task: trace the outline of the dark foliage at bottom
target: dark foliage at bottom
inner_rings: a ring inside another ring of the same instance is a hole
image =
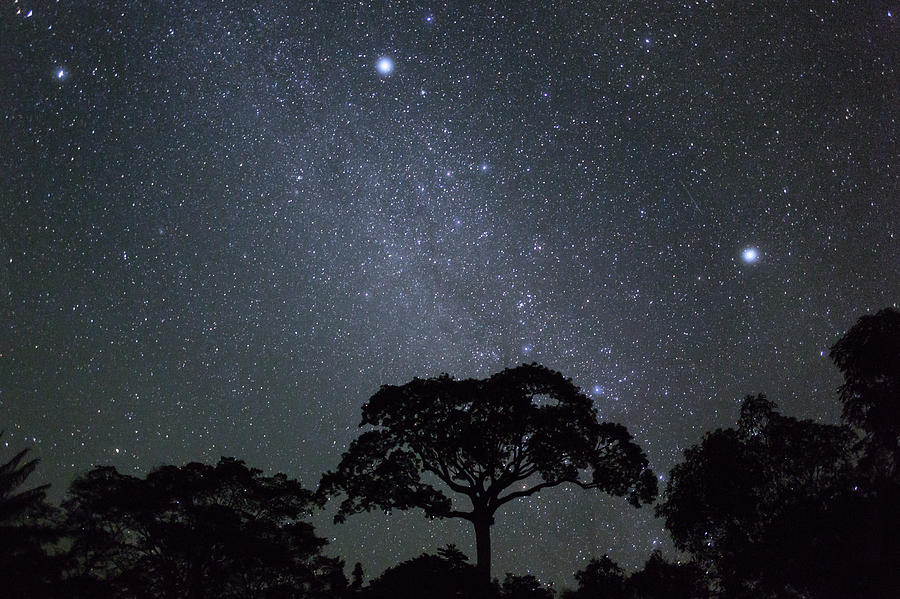
[[[394,445],[373,445],[353,456],[352,467],[331,475],[338,490],[360,492],[340,510],[354,512],[402,499],[398,507],[426,506],[434,517],[454,517],[448,499],[418,485],[418,469],[436,468],[449,488],[469,494],[476,506],[464,515],[484,524],[475,566],[454,545],[395,565],[367,584],[358,563],[347,582],[341,560],[322,554],[325,542],[304,519],[325,500],[281,473],[269,477],[233,458],[222,458],[217,465],[162,466],[140,479],[107,467],[97,467],[74,480],[60,509],[45,502],[46,486],[27,488],[27,480],[37,464],[24,449],[0,465],[0,598],[308,599],[553,599],[557,594],[530,574],[490,580],[489,530],[494,512],[503,504],[565,482],[622,495],[642,488],[634,503],[650,502],[657,489],[640,481],[651,474],[644,456],[623,427],[599,423],[588,399],[559,374],[534,365],[484,381],[416,380],[400,391],[425,385],[454,393],[444,412],[458,419],[434,421],[427,445],[416,431],[435,404],[433,388],[395,415],[397,389],[384,388],[380,395]],[[900,597],[900,312],[889,309],[862,318],[832,349],[832,357],[845,378],[838,395],[845,408],[841,425],[785,417],[765,395],[747,396],[734,426],[709,432],[671,470],[665,492],[656,508],[686,561],[671,563],[654,551],[642,570],[628,574],[606,555],[575,574],[577,588],[559,593],[561,599],[841,599],[849,597]],[[438,503],[414,501],[386,482],[405,481]],[[385,463],[382,450],[402,442],[422,452],[418,458],[402,451]],[[501,496],[501,489],[539,474],[545,482]],[[451,474],[440,462],[449,456],[475,469]],[[549,388],[559,404],[536,407],[529,402]],[[355,487],[374,462],[382,469],[364,480],[374,499]],[[456,422],[470,427],[466,447],[458,446]],[[462,390],[480,389],[476,410]],[[501,410],[493,399],[498,393],[508,400]],[[593,479],[578,478],[590,465]],[[485,488],[487,479],[500,481]]]

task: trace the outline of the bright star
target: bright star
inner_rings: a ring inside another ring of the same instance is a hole
[[[59,69],[56,74],[57,79],[62,79],[65,77],[66,73],[64,69]]]
[[[379,73],[384,76],[389,76],[393,72],[394,68],[394,63],[391,57],[383,56],[378,59],[376,66]]]
[[[751,264],[757,262],[759,258],[759,253],[757,249],[753,247],[748,247],[743,250],[741,255],[742,259],[745,263]]]

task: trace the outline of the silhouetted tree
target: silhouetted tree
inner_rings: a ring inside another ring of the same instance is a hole
[[[469,563],[469,558],[454,544],[449,544],[438,549],[438,555],[449,563],[456,566],[462,566]]]
[[[301,520],[317,503],[315,495],[281,473],[267,478],[258,470],[248,468],[240,461],[224,457],[215,467],[197,463],[159,468],[143,479],[121,474],[111,467],[98,467],[73,481],[64,507],[67,512],[67,528],[72,538],[72,555],[78,562],[82,580],[108,583],[118,596],[139,597],[225,598],[230,597],[325,597],[344,590],[347,584],[339,561],[319,554],[326,541],[316,536],[311,525]]]
[[[667,562],[658,550],[653,552],[642,570],[633,573],[626,582],[626,596],[630,599],[704,599],[710,597],[709,584],[701,568],[692,563],[682,564]]]
[[[446,375],[430,379],[416,379],[402,386],[383,386],[362,409],[362,424],[376,427],[354,439],[337,468],[323,477],[320,488],[328,494],[346,494],[334,521],[340,522],[349,515],[378,508],[385,510],[422,508],[429,517],[464,518],[474,524],[478,567],[487,578],[490,572],[490,530],[496,510],[508,502],[566,483],[586,489],[596,489],[627,498],[635,507],[652,501],[656,493],[656,478],[647,467],[647,458],[622,425],[599,422],[591,400],[559,373],[535,364],[508,369],[483,380],[456,380]],[[469,500],[470,510],[455,509],[450,498],[433,483]]]
[[[362,588],[364,580],[364,573],[362,565],[360,562],[355,563],[355,564],[351,574],[351,579],[349,589],[354,592],[360,591]]]
[[[26,460],[29,451],[26,447],[0,466],[0,596],[13,598],[26,597],[30,598],[51,596],[52,588],[59,580],[61,566],[57,557],[50,555],[46,548],[58,538],[58,532],[53,521],[54,511],[46,502],[45,495],[49,485],[42,485],[28,489],[22,489],[38,464],[38,459]]]
[[[657,507],[678,548],[690,551],[730,597],[788,597],[841,590],[851,596],[859,590],[846,587],[859,579],[858,565],[847,551],[850,540],[844,533],[864,524],[853,511],[836,513],[835,507],[849,491],[853,463],[851,457],[852,435],[846,428],[780,416],[775,405],[761,396],[745,398],[737,428],[709,432],[700,444],[685,451],[685,461],[673,467],[662,503]]]
[[[493,599],[496,595],[496,591],[491,583],[482,576],[475,567],[468,562],[468,558],[453,546],[449,546],[445,549],[439,550],[438,555],[424,554],[388,569],[372,582],[362,595],[367,599],[420,599],[425,596],[431,599]]]
[[[554,595],[553,590],[543,587],[536,577],[532,575],[525,575],[519,576],[507,573],[500,587],[500,595],[501,599],[554,599]]]
[[[653,552],[642,570],[635,572],[627,577],[619,565],[607,556],[597,559],[592,559],[585,568],[574,574],[578,585],[577,590],[567,590],[562,595],[562,599],[703,599],[710,597],[709,584],[707,578],[696,564],[675,564],[667,562],[658,550]]]
[[[575,578],[578,584],[577,589],[563,592],[562,599],[626,599],[625,582],[625,574],[619,565],[605,554],[601,559],[593,559],[581,570],[575,573]]]
[[[886,596],[900,596],[900,476],[900,311],[887,307],[873,315],[863,315],[832,348],[830,356],[845,377],[838,396],[843,405],[842,417],[861,437],[857,447],[859,462],[853,493],[843,497],[832,509],[836,520],[832,524],[848,539],[855,558],[864,564],[860,574]]]
[[[840,388],[840,400],[843,405],[842,417],[845,421],[863,432],[864,466],[876,468],[882,477],[897,477],[900,460],[900,311],[888,307],[873,315],[863,315],[831,349],[830,356],[844,376],[844,383]]]

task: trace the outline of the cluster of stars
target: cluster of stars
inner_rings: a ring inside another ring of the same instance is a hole
[[[437,8],[405,3],[296,2],[278,6],[205,0],[171,9],[156,4],[98,5],[90,12],[65,4],[45,13],[17,0],[3,48],[10,55],[0,169],[6,208],[0,232],[0,299],[7,317],[0,344],[0,424],[6,444],[37,444],[42,475],[59,498],[72,477],[98,463],[141,474],[154,465],[235,456],[269,471],[283,471],[312,488],[358,432],[361,404],[381,386],[444,373],[481,377],[516,363],[536,361],[563,372],[584,389],[604,419],[626,424],[662,476],[705,431],[734,422],[736,399],[765,391],[791,416],[835,418],[835,378],[825,351],[859,314],[900,298],[898,181],[882,158],[896,155],[898,32],[893,13],[864,3],[833,3],[810,12],[789,5],[758,13],[727,3],[575,3],[569,12],[525,3]],[[591,556],[609,553],[628,567],[640,565],[657,545],[670,550],[658,519],[609,498],[556,490],[507,507],[496,527],[497,572],[531,572],[563,582]],[[469,529],[403,514],[363,516],[335,529],[328,508],[316,521],[335,553],[375,574],[389,565],[452,541],[472,553]]]

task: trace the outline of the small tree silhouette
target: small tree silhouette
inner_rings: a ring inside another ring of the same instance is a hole
[[[571,590],[563,592],[562,599],[626,599],[625,578],[624,572],[618,564],[606,555],[599,559],[594,558],[581,570],[575,573],[575,578],[578,584],[577,590]]]
[[[54,510],[45,502],[45,494],[50,485],[42,485],[28,489],[22,489],[38,464],[38,459],[27,460],[29,449],[22,450],[0,466],[0,582],[0,595],[7,597],[33,597],[46,595],[51,585],[58,581],[60,570],[59,560],[45,552],[45,546],[58,538],[58,531],[52,521]]]
[[[499,595],[500,599],[554,599],[554,594],[552,590],[541,585],[540,581],[533,575],[525,575],[519,576],[507,573],[500,587],[500,591]]]
[[[433,599],[494,599],[495,591],[490,582],[484,579],[464,554],[452,545],[438,551],[438,556],[426,553],[387,569],[366,588],[363,596],[372,599],[418,599],[422,597]]]

